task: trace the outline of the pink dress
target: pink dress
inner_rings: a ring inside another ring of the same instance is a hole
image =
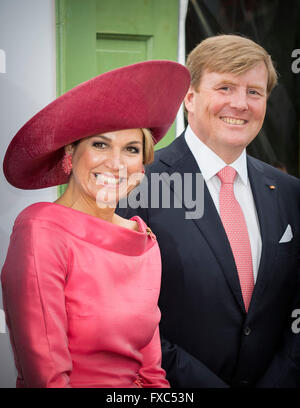
[[[160,252],[154,235],[146,230],[146,224],[138,217],[134,217],[139,226],[139,232],[130,230],[60,205],[51,203],[37,203],[26,208],[16,219],[6,260],[2,272],[3,302],[18,374],[17,387],[170,387],[161,365],[161,350],[158,325],[161,313],[157,305],[160,288],[161,270]]]

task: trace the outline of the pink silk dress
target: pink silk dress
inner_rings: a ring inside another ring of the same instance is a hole
[[[161,317],[157,303],[160,289],[161,261],[159,248],[154,236],[139,217],[132,217],[139,224],[139,231],[134,231],[60,205],[51,203],[36,203],[27,208],[16,218],[6,260],[1,275],[3,294],[3,302],[18,374],[17,387],[139,387],[170,387],[161,365],[161,350],[158,324]]]

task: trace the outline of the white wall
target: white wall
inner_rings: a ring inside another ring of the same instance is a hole
[[[37,112],[55,98],[55,9],[54,0],[0,0],[0,68],[0,164],[0,269],[4,262],[14,220],[20,211],[32,203],[40,201],[54,201],[56,197],[56,188],[32,191],[18,190],[9,185],[4,177],[2,169],[3,158],[8,144],[20,127]],[[7,330],[3,324],[2,295],[0,290],[0,387],[15,387],[15,370],[12,358]]]

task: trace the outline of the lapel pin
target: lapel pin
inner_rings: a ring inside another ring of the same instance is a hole
[[[269,185],[269,187],[271,190],[275,190],[277,188],[273,185]]]

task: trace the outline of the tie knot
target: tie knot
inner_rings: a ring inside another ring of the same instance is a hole
[[[217,174],[220,179],[222,184],[233,184],[235,178],[237,173],[235,169],[229,166],[227,166],[225,167],[217,173]]]

